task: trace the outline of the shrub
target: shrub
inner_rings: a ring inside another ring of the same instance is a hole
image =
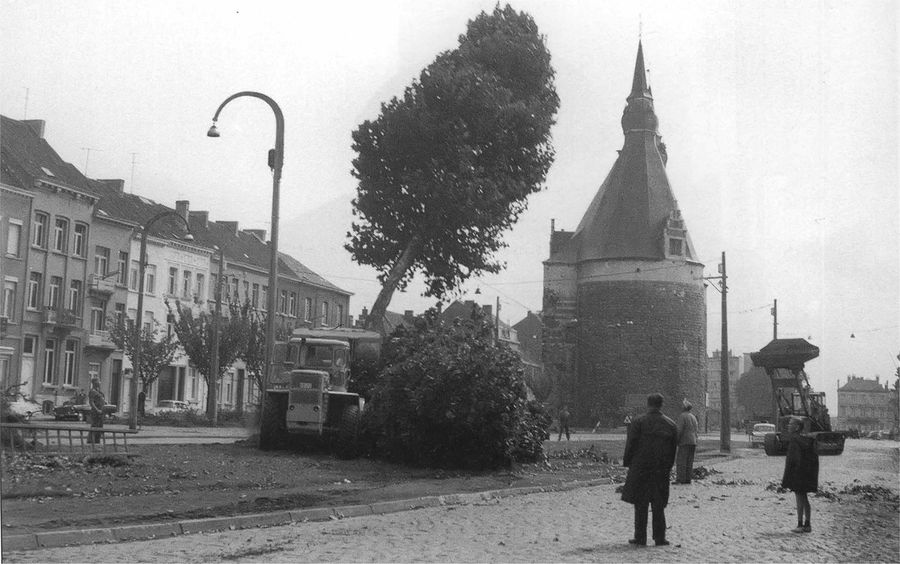
[[[433,309],[413,329],[399,328],[385,346],[383,361],[386,366],[372,392],[372,398],[364,418],[364,434],[375,456],[413,465],[449,468],[484,469],[509,465],[517,454],[530,459],[540,457],[549,419],[538,407],[528,407],[520,359],[505,345],[497,346],[493,341],[491,327],[477,308],[470,320],[443,325]]]
[[[553,419],[540,402],[530,400],[526,405],[525,417],[519,427],[513,452],[514,459],[523,462],[535,462],[543,459],[543,442],[550,438],[549,428]]]

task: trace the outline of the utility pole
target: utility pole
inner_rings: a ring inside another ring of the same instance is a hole
[[[703,277],[707,280],[719,280],[719,285],[716,289],[720,291],[722,297],[721,304],[721,326],[720,377],[720,451],[726,453],[731,451],[730,446],[731,425],[730,408],[729,354],[728,349],[727,320],[727,289],[726,256],[723,250],[721,261],[718,268],[720,276]]]
[[[721,338],[722,342],[721,349],[721,410],[720,451],[725,452],[730,452],[731,419],[730,414],[730,391],[727,312],[727,289],[726,256],[723,250],[720,267],[721,279],[721,294],[722,298],[721,313]]]
[[[207,402],[213,401],[213,406],[207,406],[212,415],[212,424],[215,428],[217,424],[218,405],[217,407],[218,392],[217,387],[218,382],[220,338],[219,323],[221,315],[221,293],[222,283],[224,276],[224,248],[218,248],[218,276],[216,280],[215,291],[215,305],[214,314],[212,322],[212,351],[210,361],[209,390]]]
[[[773,318],[773,339],[778,339],[777,332],[778,323],[777,310],[777,299],[775,299],[774,304],[771,311]]]
[[[500,318],[500,303],[499,296],[497,296],[496,301],[495,324],[495,345],[499,345],[500,327],[499,328]]]

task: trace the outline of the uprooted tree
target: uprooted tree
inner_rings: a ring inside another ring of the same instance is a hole
[[[146,393],[150,387],[158,378],[163,369],[171,364],[179,348],[179,342],[171,335],[160,331],[158,322],[154,321],[150,326],[142,326],[140,332],[141,354],[141,366],[135,368],[141,391]],[[109,320],[107,327],[110,339],[118,348],[122,349],[135,367],[134,353],[138,337],[135,333],[133,320],[126,318],[122,320],[114,319]]]
[[[366,321],[367,327],[384,332],[383,317],[395,290],[405,288],[417,272],[424,274],[427,296],[440,297],[474,275],[498,272],[503,266],[493,255],[505,245],[501,238],[527,207],[527,196],[540,190],[555,155],[549,133],[559,104],[549,52],[530,15],[497,5],[492,14],[482,13],[469,23],[456,48],[440,54],[400,96],[383,105],[378,119],[363,122],[353,133],[353,149],[357,152],[352,171],[358,183],[349,242],[345,246],[356,262],[376,268],[383,287]]]

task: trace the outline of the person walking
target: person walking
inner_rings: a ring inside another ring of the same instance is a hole
[[[792,416],[788,425],[789,442],[782,481],[782,487],[793,491],[795,495],[797,510],[798,525],[791,531],[795,533],[811,533],[811,508],[808,496],[809,491],[815,493],[818,489],[819,456],[816,452],[813,438],[802,435],[804,423],[802,418]]]
[[[670,544],[666,537],[666,524],[664,512],[669,496],[670,472],[675,460],[677,445],[677,427],[674,421],[662,414],[663,396],[657,392],[647,397],[648,413],[634,418],[628,429],[623,464],[628,470],[620,499],[634,505],[634,537],[627,542],[639,546],[647,545],[648,506],[652,507],[652,535],[656,545],[661,546]]]
[[[570,415],[567,404],[564,404],[558,415],[559,423],[559,434],[558,441],[561,441],[562,436],[564,431],[568,442],[570,439],[570,434],[569,421]]]
[[[677,420],[677,428],[678,446],[676,462],[676,483],[683,484],[690,484],[692,479],[693,464],[698,437],[699,424],[695,416],[691,412],[692,404],[684,398],[683,403],[683,409]]]
[[[103,428],[103,411],[106,404],[104,395],[100,390],[100,383],[99,378],[94,377],[91,382],[91,389],[88,395],[88,400],[90,408],[90,413],[91,419],[90,423],[93,428]],[[101,442],[102,432],[90,432],[87,443],[97,443]]]

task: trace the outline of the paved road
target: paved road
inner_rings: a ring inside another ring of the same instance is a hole
[[[633,548],[624,541],[631,536],[632,507],[621,502],[614,486],[599,486],[549,494],[535,494],[462,505],[437,507],[384,515],[256,529],[229,531],[139,542],[54,549],[3,554],[8,562],[136,561],[147,562],[206,562],[223,560],[241,562],[375,562],[452,561],[457,562],[536,561],[559,562],[900,562],[900,516],[896,502],[868,501],[849,494],[840,494],[837,499],[813,498],[813,533],[800,535],[789,532],[795,523],[793,496],[765,489],[769,482],[780,478],[784,459],[765,456],[760,450],[740,449],[741,458],[714,465],[721,473],[687,486],[674,486],[668,512],[670,547]],[[834,491],[859,483],[880,486],[898,494],[898,443],[863,440],[848,442],[844,456],[822,458],[820,480],[825,490]]]

